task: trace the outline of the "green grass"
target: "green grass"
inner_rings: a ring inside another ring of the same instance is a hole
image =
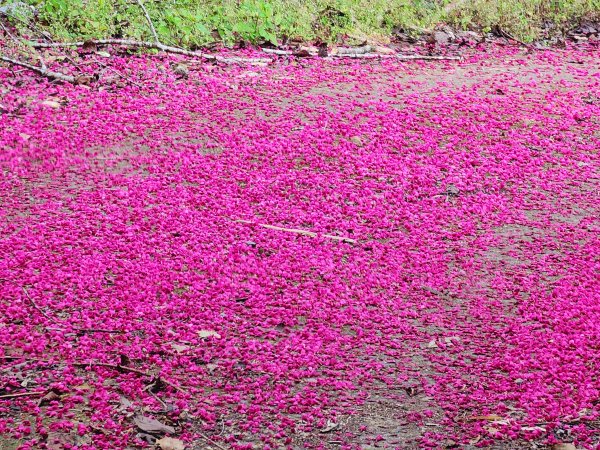
[[[276,0],[146,0],[145,4],[163,42],[192,48],[204,46],[216,41],[230,45],[241,40],[254,43],[268,42],[279,43],[286,39],[316,40],[332,42],[345,38],[352,42],[358,42],[367,38],[386,38],[395,26],[415,34],[441,23],[447,23],[459,28],[488,31],[497,26],[519,38],[528,41],[542,37],[542,26],[546,21],[555,24],[555,32],[559,33],[583,18],[600,18],[600,0]],[[133,0],[26,0],[38,9],[37,24],[60,40],[115,37],[146,39],[151,37],[148,27],[138,5]]]

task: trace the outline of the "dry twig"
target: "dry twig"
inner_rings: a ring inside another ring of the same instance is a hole
[[[279,231],[287,232],[304,235],[312,237],[320,236],[316,233],[311,231],[299,229],[289,228],[280,227],[266,224],[256,224],[251,221],[241,219],[237,219],[235,222],[254,225],[254,224],[263,228]],[[345,242],[352,243],[356,243],[356,240],[348,237],[338,236],[327,234],[323,234],[322,236],[329,239]]]
[[[143,12],[153,35],[155,43],[160,44],[160,41],[158,35],[151,19],[142,1],[143,0],[137,0],[137,4],[139,5]]]
[[[161,50],[167,53],[171,53],[213,61],[233,64],[237,63],[244,64],[264,64],[272,61],[268,58],[253,58],[231,57],[225,57],[218,55],[208,54],[197,51],[191,51],[163,44],[159,42],[139,41],[127,39],[100,39],[96,40],[59,43],[46,43],[34,42],[30,44],[35,48],[53,48],[82,47],[85,45],[96,45],[100,46],[107,45],[117,45],[134,48],[140,48]]]
[[[10,394],[0,395],[0,400],[16,398],[22,397],[35,396],[43,395],[46,393],[43,391],[37,391],[33,392],[29,392],[19,393]]]
[[[11,64],[29,69],[47,78],[71,83],[75,83],[76,79],[75,77],[58,72],[52,71],[44,67],[40,67],[34,66],[24,62],[10,58],[0,54],[0,60]]]

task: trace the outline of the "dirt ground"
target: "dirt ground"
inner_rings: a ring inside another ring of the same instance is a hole
[[[0,114],[2,154],[1,276],[2,286],[0,395],[57,389],[57,399],[1,399],[0,448],[139,448],[162,434],[137,429],[131,418],[147,414],[173,426],[190,449],[256,448],[389,449],[446,448],[539,449],[555,442],[574,442],[583,449],[598,446],[596,355],[600,216],[600,58],[591,50],[532,52],[512,48],[469,53],[461,63],[296,62],[268,67],[213,68],[192,65],[190,79],[162,78],[167,62],[152,62],[147,73],[157,73],[144,93],[46,86],[26,77],[18,85],[5,74],[2,103],[9,109],[22,96],[31,98],[20,114]],[[148,388],[155,380],[117,370],[120,364],[171,379],[187,391]],[[72,365],[90,359],[115,365],[116,370]],[[84,425],[83,431],[53,425],[61,419]],[[118,69],[143,78],[138,66],[123,64]],[[63,103],[59,108],[35,106],[50,97]],[[101,328],[124,331],[124,335],[89,331]],[[27,421],[33,430],[18,429]]]

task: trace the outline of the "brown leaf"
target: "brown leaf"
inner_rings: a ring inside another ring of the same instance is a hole
[[[189,69],[187,65],[182,63],[178,63],[173,66],[173,72],[177,75],[184,76],[182,77],[187,77],[189,74]]]
[[[85,41],[82,47],[82,50],[92,52],[96,51],[97,47],[96,43],[94,41],[90,40],[86,41]]]
[[[136,415],[134,418],[134,423],[143,431],[149,433],[167,433],[172,434],[176,431],[173,427],[166,425],[155,419],[146,416],[140,415]]]
[[[220,334],[213,330],[198,330],[197,333],[198,337],[202,338],[202,339],[210,337],[220,338],[221,337]]]
[[[120,405],[121,405],[119,409],[127,409],[133,406],[133,403],[125,397],[124,396],[120,396]]]
[[[52,108],[56,109],[60,108],[61,104],[58,102],[51,100],[46,100],[41,102],[41,105],[47,106]]]
[[[339,428],[339,424],[330,420],[328,420],[326,426],[319,431],[322,433],[327,433],[338,429]]]
[[[61,399],[60,398],[60,397],[56,392],[52,391],[49,391],[45,396],[41,398],[38,404],[40,406],[47,404],[53,401]]]
[[[550,448],[553,450],[577,450],[577,448],[571,443],[557,443],[559,444],[555,444]]]
[[[500,431],[500,430],[494,427],[488,426],[489,427],[484,427],[485,430],[493,436],[499,433]]]
[[[88,75],[79,75],[75,77],[75,84],[80,85],[88,85],[92,82],[93,78],[92,76]]]
[[[470,440],[469,443],[471,445],[476,445],[482,438],[481,434],[480,436],[479,434],[478,436]]]
[[[358,146],[362,146],[363,144],[363,142],[360,136],[352,136],[350,139],[351,142]]]
[[[318,56],[321,57],[327,57],[328,55],[328,47],[326,43],[321,43],[318,48]]]
[[[171,347],[176,351],[179,353],[183,352],[189,349],[190,347],[187,345],[179,344],[175,343],[171,343]]]
[[[155,442],[160,448],[162,450],[185,450],[185,443],[181,440],[168,437],[165,437]]]
[[[385,46],[376,46],[374,50],[375,50],[376,53],[383,54],[394,54],[397,52],[393,49]]]

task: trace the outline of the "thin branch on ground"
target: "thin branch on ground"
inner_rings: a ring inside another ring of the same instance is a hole
[[[19,393],[10,394],[0,395],[0,400],[16,398],[23,397],[36,396],[43,395],[46,393],[43,391],[37,391],[33,392],[29,392]]]
[[[151,373],[121,364],[115,364],[99,362],[79,362],[64,362],[64,364],[71,365],[77,367],[103,367],[119,371],[137,374],[145,377],[152,378],[156,376]],[[21,360],[24,362],[31,362],[51,364],[61,364],[58,362],[54,362],[46,359],[34,358],[24,358],[21,356],[0,356],[0,359]],[[160,376],[160,381],[178,391],[183,393],[187,393],[187,391],[173,382],[167,380]]]
[[[26,289],[23,285],[22,289],[26,297],[33,307],[48,320],[54,321],[56,320],[52,318],[44,311],[43,311],[31,297]]]
[[[35,59],[39,60],[41,68],[45,70],[47,67],[45,62],[42,56],[34,49],[12,34],[8,28],[0,20],[0,24],[5,34],[9,36],[18,47],[26,46],[31,53],[34,58]]]
[[[225,57],[217,55],[209,54],[197,51],[192,51],[166,45],[159,42],[140,41],[127,39],[97,39],[97,40],[57,43],[50,43],[32,42],[31,45],[35,48],[55,48],[82,47],[85,45],[96,45],[100,46],[109,45],[117,45],[134,48],[155,49],[170,53],[213,61],[233,64],[237,63],[244,64],[262,64],[272,62],[271,58],[254,58],[232,57]]]
[[[362,54],[358,53],[356,54],[338,54],[330,55],[330,58],[336,58],[365,59],[386,59],[409,60],[421,60],[444,61],[459,61],[463,59],[459,56],[446,56],[424,55],[392,55],[373,53],[366,53]]]
[[[71,83],[76,83],[76,78],[72,76],[68,75],[62,73],[49,70],[47,68],[35,66],[0,54],[0,60],[14,65],[26,68],[35,72],[47,78]]]
[[[461,60],[461,56],[451,56],[419,55],[384,54],[376,53],[370,53],[358,52],[356,53],[348,52],[332,54],[327,58],[354,58],[377,59],[387,59],[410,60]],[[261,50],[265,53],[281,56],[295,56],[298,52],[290,50],[285,50],[264,48]],[[317,57],[317,52],[309,53],[309,56]]]
[[[160,41],[158,35],[151,19],[147,10],[144,5],[142,0],[137,0],[137,4],[139,5],[143,12],[145,16],[147,22],[151,30],[155,43],[160,44]]]
[[[74,363],[69,363],[78,367],[104,367],[113,369],[119,371],[133,373],[150,378],[154,376],[153,374],[137,369],[127,366],[119,364],[115,364],[96,362],[78,362]],[[188,392],[179,386],[167,380],[162,377],[160,377],[161,382],[183,393]]]
[[[77,328],[73,328],[73,330],[78,332],[79,333],[95,333],[116,334],[124,334],[127,332],[122,330],[101,329],[95,329]]]
[[[257,224],[251,221],[241,219],[237,219],[235,222],[247,224],[256,225],[268,229],[304,235],[311,237],[316,237],[320,234],[311,231],[299,229],[291,228],[280,227],[266,224]],[[356,243],[356,240],[348,237],[338,236],[327,234],[322,234],[323,237],[334,240],[350,243]]]

